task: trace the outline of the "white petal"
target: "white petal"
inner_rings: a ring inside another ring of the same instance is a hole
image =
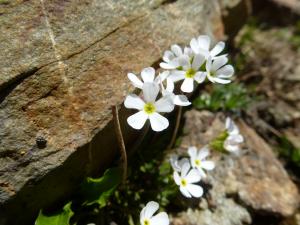
[[[197,155],[197,148],[194,146],[192,146],[188,148],[188,153],[192,161],[194,161],[196,159]]]
[[[197,169],[200,177],[206,178],[206,174],[203,169],[199,166],[197,166]]]
[[[195,183],[200,181],[201,179],[200,175],[199,174],[196,169],[194,169],[190,170],[190,171],[185,178],[188,183]]]
[[[173,153],[170,157],[170,163],[174,171],[180,172],[181,170],[181,168],[178,163],[178,156],[174,154]]]
[[[180,185],[181,181],[181,179],[179,175],[176,171],[174,171],[173,176],[174,180],[177,185]]]
[[[158,84],[152,83],[144,83],[143,88],[142,87],[144,99],[147,102],[145,103],[151,102],[155,102],[157,96],[159,92],[159,88]]]
[[[206,35],[200,35],[197,40],[198,42],[199,47],[205,50],[209,50],[210,44],[210,37]]]
[[[173,93],[174,89],[174,83],[172,79],[171,78],[167,78],[167,84],[166,89],[168,92]]]
[[[162,62],[159,64],[161,68],[166,69],[174,69],[177,67],[172,64],[169,63],[171,62],[167,63]]]
[[[148,202],[145,208],[146,208],[145,211],[145,218],[151,218],[155,212],[159,209],[159,204],[157,202],[151,201],[149,202]]]
[[[183,165],[190,162],[189,161],[187,158],[182,158],[182,159],[178,161],[178,164],[181,169],[182,169]]]
[[[146,207],[144,207],[140,213],[140,224],[143,224],[144,218],[145,220],[145,215]]]
[[[203,188],[201,186],[192,184],[188,184],[186,187],[190,194],[194,197],[198,198],[202,196],[203,194]]]
[[[209,56],[206,62],[206,71],[209,72],[211,71],[212,62],[212,58],[210,57]]]
[[[234,73],[234,69],[232,65],[227,65],[223,67],[218,70],[217,70],[216,74],[219,75],[217,76],[222,78],[231,77]]]
[[[148,68],[144,68],[141,73],[141,76],[144,82],[152,82],[154,81],[155,73],[155,69],[151,67],[146,67]]]
[[[163,61],[168,62],[169,62],[175,58],[175,57],[174,53],[168,50],[166,52],[165,50],[163,57]]]
[[[124,102],[124,104],[126,108],[130,108],[135,109],[142,110],[145,104],[143,100],[138,96],[134,94],[129,94],[126,98]]]
[[[195,80],[199,83],[205,82],[203,81],[205,80],[207,73],[205,72],[196,72],[195,76],[194,77]]]
[[[159,213],[153,217],[151,218],[150,223],[152,225],[169,225],[169,219],[167,214],[168,213],[163,212]]]
[[[162,82],[166,79],[168,79],[166,78],[170,75],[170,71],[165,71],[161,73],[160,73],[156,79],[154,80],[157,82]]]
[[[185,55],[182,56],[177,58],[179,66],[182,66],[184,71],[185,71],[191,68],[190,57],[189,57]]]
[[[190,163],[189,162],[185,162],[182,166],[181,175],[181,177],[185,177],[187,174],[190,168]]]
[[[161,98],[156,102],[154,104],[156,108],[156,111],[159,112],[170,112],[174,110],[174,105],[172,99],[167,95]]]
[[[185,187],[180,186],[180,190],[183,195],[188,198],[189,198],[193,197],[191,195]]]
[[[191,49],[197,54],[198,52],[199,54],[199,47],[198,42],[194,37],[190,42]]]
[[[199,160],[203,160],[205,158],[209,155],[209,150],[207,146],[204,146],[204,147],[200,149],[198,154],[197,157]]]
[[[223,51],[225,47],[225,43],[223,42],[218,42],[215,47],[210,51],[212,52],[210,52],[213,57],[217,55]]]
[[[238,134],[232,134],[234,135],[230,135],[226,140],[233,144],[239,144],[243,142],[244,140],[242,135]]]
[[[132,73],[128,73],[127,75],[129,80],[132,82],[133,86],[134,86],[141,89],[143,85],[143,82],[139,79],[138,79],[136,75]]]
[[[224,143],[224,147],[227,151],[231,152],[235,152],[239,150],[239,145],[235,144],[236,145],[232,145],[226,141]]]
[[[127,118],[127,121],[130,126],[135,129],[141,129],[144,125],[147,119],[148,119],[148,115],[143,111],[139,111],[141,112],[138,112],[134,114]]]
[[[172,71],[169,77],[172,81],[173,79],[173,82],[178,82],[176,81],[183,80],[185,77],[185,71],[184,71],[174,70],[176,71]]]
[[[213,61],[211,70],[214,71],[216,71],[223,66],[228,62],[228,58],[226,57],[219,57]]]
[[[201,167],[207,170],[213,170],[215,167],[215,163],[212,161],[202,161],[201,163]]]
[[[217,77],[215,77],[213,78],[214,82],[222,84],[227,84],[231,82],[231,80],[222,79]]]
[[[151,114],[150,113],[149,117],[152,130],[157,131],[161,131],[165,129],[169,126],[169,122],[168,119],[167,119],[159,114],[155,112]]]
[[[229,133],[233,131],[234,129],[234,125],[235,127],[233,120],[229,117],[227,117],[225,123],[225,127],[228,131]]]
[[[216,59],[220,57],[227,57],[229,55],[227,54],[223,54],[221,55],[212,57],[212,59]]]
[[[181,86],[181,89],[183,92],[190,93],[193,91],[194,87],[194,79],[192,78],[185,78]]]
[[[184,54],[190,57],[194,56],[193,55],[193,52],[191,48],[187,47],[185,47],[184,50]]]
[[[175,44],[176,45],[172,45],[171,48],[172,52],[174,52],[174,53],[177,57],[182,55],[183,53],[181,47]]]
[[[176,95],[173,100],[173,102],[175,105],[182,106],[187,106],[191,104],[191,103],[185,95]]]
[[[200,54],[196,54],[193,59],[192,66],[193,69],[195,70],[199,70],[199,69],[204,62],[205,61],[205,57],[204,56]]]
[[[216,83],[215,82],[214,78],[215,79],[214,77],[209,75],[208,73],[207,76],[208,80],[212,82],[212,83]]]

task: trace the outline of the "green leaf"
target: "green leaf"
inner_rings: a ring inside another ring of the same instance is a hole
[[[283,136],[280,138],[279,139],[279,146],[277,147],[279,151],[280,154],[295,165],[299,167],[300,165],[300,149],[295,147],[290,141],[287,137]]]
[[[37,219],[36,220],[35,225],[69,225],[70,218],[72,217],[74,213],[73,212],[71,209],[71,202],[70,202],[64,206],[63,209],[56,213],[51,215],[44,215],[42,211],[40,211]]]
[[[217,137],[209,143],[209,146],[213,149],[220,152],[226,153],[226,150],[224,148],[224,143],[229,134],[227,133],[229,132],[225,131],[223,132]]]
[[[222,110],[229,111],[235,111],[239,110],[244,109],[251,103],[251,99],[247,89],[243,85],[239,84],[232,83],[227,85],[214,85],[210,93],[205,92],[201,94],[198,98],[196,98],[193,102],[194,107],[201,110],[206,109],[212,111],[218,111]]]
[[[87,178],[85,182],[83,183],[82,188],[82,194],[85,201],[84,201],[83,205],[87,205],[98,204],[100,208],[105,207],[109,198],[115,190],[117,186],[121,183],[122,177],[122,172],[120,168],[111,168],[107,170],[106,170],[103,176],[99,178]]]

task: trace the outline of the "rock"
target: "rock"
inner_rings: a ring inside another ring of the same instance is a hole
[[[216,162],[216,168],[208,173],[208,177],[204,181],[206,192],[200,203],[201,210],[197,209],[191,209],[178,215],[174,219],[174,224],[208,224],[218,224],[222,225],[237,224],[250,224],[252,219],[251,214],[264,214],[276,216],[287,217],[291,216],[297,210],[300,200],[299,194],[296,186],[291,180],[281,164],[276,157],[269,146],[256,132],[240,119],[237,123],[241,133],[245,137],[245,141],[239,154],[225,154],[212,150],[211,158]],[[186,122],[184,129],[184,134],[181,145],[177,150],[178,154],[185,154],[188,146],[194,145],[199,148],[207,144],[222,132],[225,128],[225,116],[221,113],[215,114],[205,111],[200,111],[192,110],[187,112],[185,116]]]
[[[294,25],[290,25],[280,28],[267,23],[271,26],[267,29],[263,29],[258,26],[245,26],[236,38],[236,46],[239,46],[245,61],[245,68],[241,75],[242,79],[248,83],[255,83],[255,95],[262,96],[261,100],[255,101],[247,111],[247,116],[251,118],[251,122],[259,133],[267,139],[269,143],[278,143],[278,137],[284,136],[298,148],[300,137],[299,133],[300,129],[300,103],[299,105],[300,87],[300,57],[298,45],[299,39],[298,28]],[[244,39],[246,44],[242,44]],[[290,161],[288,156],[286,161]]]
[[[284,7],[297,14],[300,15],[300,1],[298,0],[270,0],[279,6],[280,7]]]
[[[2,0],[0,4],[0,156],[0,224],[31,224],[40,209],[68,198],[85,176],[96,174],[109,165],[116,154],[116,142],[111,121],[111,106],[122,103],[124,96],[132,90],[126,75],[129,71],[137,73],[144,67],[157,64],[164,50],[168,49],[172,43],[187,44],[192,37],[204,33],[215,35],[218,39],[222,38],[223,32],[219,1],[191,0],[165,1],[161,0],[145,1],[90,1],[30,0],[26,1],[14,0],[10,1]],[[121,122],[128,143],[139,134],[128,127],[125,122],[126,115],[125,110],[121,109]]]

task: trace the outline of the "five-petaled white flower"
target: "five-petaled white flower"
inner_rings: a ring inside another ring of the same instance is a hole
[[[183,51],[181,47],[175,44],[171,46],[171,51],[169,50],[165,51],[164,55],[163,56],[163,62],[160,63],[160,67],[164,69],[175,69],[180,66],[179,60],[178,59],[182,56],[184,55],[189,56],[191,57],[193,53],[191,48],[185,47]]]
[[[189,160],[186,158],[178,159],[178,155],[174,154],[173,153],[170,157],[170,163],[174,171],[180,172],[182,170],[182,166],[187,162],[188,164]]]
[[[191,58],[185,55],[179,58],[179,60],[180,68],[177,69],[172,71],[169,77],[170,77],[174,82],[185,79],[181,85],[181,90],[184,92],[191,93],[194,89],[194,81],[201,83],[205,80],[205,75],[204,73],[199,71],[202,64],[204,63],[205,59],[203,55],[199,54]]]
[[[195,197],[200,198],[203,194],[203,188],[199,185],[193,184],[199,182],[201,179],[201,177],[196,169],[191,169],[190,171],[190,164],[189,162],[185,162],[182,166],[180,173],[180,174],[176,171],[174,171],[173,176],[175,182],[180,188],[181,193],[186,197],[188,198]]]
[[[201,35],[197,38],[194,38],[190,41],[190,45],[192,49],[195,54],[200,54],[204,55],[207,60],[210,56],[213,59],[217,58],[219,53],[220,53],[224,50],[225,46],[225,43],[221,41],[222,42],[218,42],[211,50],[210,47],[211,41],[209,36],[205,35]],[[221,55],[224,56],[226,55]]]
[[[223,145],[226,150],[230,152],[235,152],[239,150],[239,146],[244,140],[243,136],[239,133],[239,129],[236,125],[231,118],[227,117],[226,120],[226,124],[225,124],[228,135],[228,136],[225,140]]]
[[[159,86],[154,83],[150,83],[144,82],[142,89],[143,95],[143,99],[135,94],[131,94],[126,97],[124,104],[126,108],[130,108],[139,110],[140,111],[128,117],[127,121],[129,125],[135,129],[140,129],[144,126],[145,122],[149,119],[150,120],[151,128],[155,131],[161,131],[165,129],[169,126],[169,120],[158,113],[170,112],[174,110],[174,105],[171,99],[167,96],[163,97],[156,101],[159,91]]]
[[[177,95],[173,93],[174,89],[174,83],[171,78],[167,78],[166,80],[167,84],[165,89],[163,82],[161,82],[162,95],[165,96],[169,96],[171,100],[172,100],[174,105],[183,106],[187,106],[191,104],[191,103],[185,95]]]
[[[196,147],[194,146],[188,148],[188,153],[190,157],[190,160],[192,167],[197,169],[202,177],[206,177],[206,172],[205,174],[204,170],[212,170],[215,168],[215,164],[213,161],[205,160],[206,157],[209,156],[209,150],[206,145],[205,147],[204,147],[198,151]]]
[[[207,77],[211,82],[215,83],[226,84],[231,82],[232,81],[228,79],[233,75],[234,71],[233,67],[230,65],[224,65],[228,62],[228,58],[224,56],[221,57],[219,57],[213,60],[212,59],[211,57],[208,58],[206,62],[206,72],[204,72],[204,76],[208,76]]]
[[[140,214],[140,224],[143,225],[169,225],[169,219],[167,213],[163,212],[161,212],[153,216],[155,212],[159,209],[159,205],[157,202],[151,201],[147,203],[147,204],[142,210]]]

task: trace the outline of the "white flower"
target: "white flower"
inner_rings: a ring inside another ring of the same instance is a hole
[[[234,124],[233,120],[228,117],[227,116],[225,126],[228,133],[228,136],[224,142],[224,145],[223,145],[226,150],[230,152],[235,152],[239,150],[239,146],[244,140],[243,136],[239,133],[239,130],[235,123]]]
[[[168,70],[164,72],[155,78],[155,69],[151,67],[147,67],[142,70],[140,76],[141,74],[142,82],[135,74],[131,73],[128,73],[127,75],[134,87],[141,89],[143,88],[143,84],[146,83],[158,83],[166,78],[169,74]]]
[[[210,56],[213,60],[214,59],[220,56],[216,56],[223,51],[225,47],[225,43],[223,42],[218,42],[215,46],[214,48],[210,49],[210,45],[211,41],[209,36],[205,35],[201,35],[197,38],[193,38],[190,42],[190,45],[192,49],[195,54],[200,54],[204,55],[207,60]]]
[[[174,89],[174,83],[171,78],[167,78],[167,80],[166,89],[164,86],[162,82],[161,81],[162,95],[165,96],[169,96],[171,100],[172,100],[174,105],[183,106],[187,106],[191,104],[191,103],[185,95],[176,95],[173,93]]]
[[[151,128],[155,131],[161,131],[165,129],[169,126],[169,120],[158,113],[170,112],[174,110],[174,105],[172,101],[168,96],[160,98],[157,102],[156,99],[159,92],[159,88],[157,84],[153,83],[147,83],[147,82],[143,84],[142,90],[143,94],[143,100],[138,96],[134,94],[131,94],[126,97],[124,104],[126,108],[130,108],[139,110],[140,111],[128,117],[127,121],[129,125],[135,129],[140,129],[144,126],[145,122],[149,119],[150,120]]]
[[[180,172],[182,168],[182,166],[187,162],[188,164],[189,160],[187,158],[183,158],[179,160],[178,157],[178,155],[172,154],[170,158],[170,162],[172,167],[174,171]]]
[[[140,214],[140,224],[143,225],[169,225],[169,219],[167,213],[163,212],[161,212],[153,216],[155,212],[159,209],[159,205],[157,202],[151,201],[147,203],[147,204],[142,210]]]
[[[188,198],[195,197],[200,198],[203,194],[203,190],[201,186],[193,184],[198,182],[202,179],[201,178],[197,170],[195,169],[191,169],[190,171],[190,164],[189,162],[185,162],[182,166],[180,173],[180,174],[176,171],[174,171],[173,175],[175,183],[180,187],[180,190],[183,195]]]
[[[204,73],[199,71],[202,64],[204,63],[205,59],[203,55],[199,54],[191,58],[185,55],[179,58],[180,70],[178,69],[172,71],[169,77],[175,82],[181,80],[185,79],[184,80],[181,86],[181,90],[188,93],[192,92],[194,89],[194,81],[201,83],[205,80],[205,75]]]
[[[191,56],[192,56],[193,52],[192,52],[191,48],[185,47],[183,52],[181,47],[177,45],[172,45],[171,47],[171,51],[169,50],[165,51],[163,57],[163,62],[160,63],[160,67],[164,69],[175,69],[180,66],[178,59],[180,57],[184,55]]]
[[[188,148],[188,153],[190,157],[190,160],[192,167],[197,169],[202,177],[206,177],[206,172],[205,174],[204,170],[212,170],[215,168],[215,164],[213,161],[205,160],[206,157],[209,156],[209,150],[206,146],[201,149],[198,151],[196,147],[193,146]]]
[[[208,58],[206,62],[206,72],[204,72],[205,75],[211,82],[216,83],[226,84],[231,82],[232,81],[228,79],[233,75],[234,71],[233,67],[230,65],[224,65],[228,62],[228,58],[224,56],[221,57],[219,57],[213,60],[212,59],[211,57]]]

